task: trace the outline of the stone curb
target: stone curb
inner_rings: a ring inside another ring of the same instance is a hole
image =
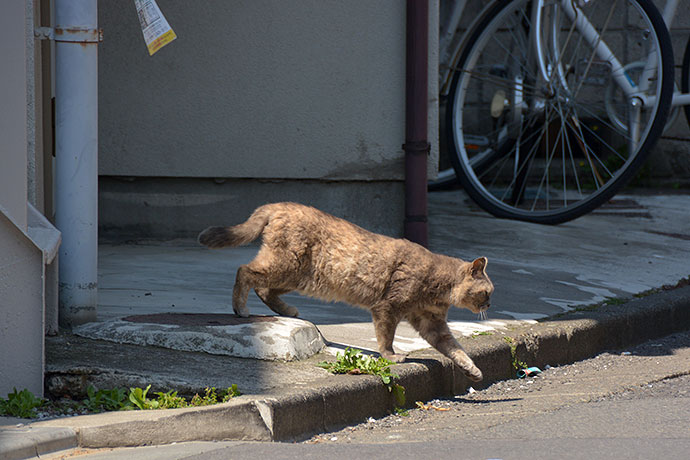
[[[33,423],[30,428],[38,435],[38,428],[66,429],[81,447],[118,447],[198,440],[238,440],[289,441],[306,439],[313,434],[332,430],[390,413],[395,407],[394,399],[377,376],[331,376],[328,382],[309,389],[260,398],[242,397],[228,403],[209,407],[139,412],[119,412],[76,417]],[[463,345],[484,373],[485,380],[474,387],[483,388],[493,382],[515,377],[514,359],[526,362],[531,366],[560,365],[587,358],[606,350],[621,348],[690,328],[690,286],[655,294],[620,305],[604,306],[592,311],[575,311],[556,319],[463,341]],[[412,407],[416,401],[463,394],[471,384],[451,363],[433,350],[413,354],[406,364],[395,366],[394,371],[400,376],[399,383],[406,388],[407,406]],[[20,447],[3,443],[0,449],[0,459],[21,458]],[[31,453],[47,449],[39,436],[33,435],[26,442],[37,446]]]
[[[37,457],[52,452],[70,449],[78,447],[78,441],[77,434],[74,429],[67,427],[36,427],[27,425],[0,430],[0,460],[13,460]]]

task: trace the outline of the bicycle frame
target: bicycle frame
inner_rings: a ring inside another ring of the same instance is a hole
[[[499,0],[492,0],[486,4],[455,45],[452,52],[450,52],[454,34],[459,24],[468,0],[455,0],[448,16],[448,20],[442,27],[439,46],[439,55],[442,62],[440,80],[441,95],[447,95],[457,62],[468,38],[469,33],[473,30],[475,26]],[[613,77],[616,83],[628,98],[638,97],[643,105],[654,103],[654,96],[644,94],[645,87],[644,83],[639,86],[627,75],[624,69],[605,43],[600,41],[597,33],[584,15],[578,15],[576,25],[578,29],[595,49],[598,57],[603,60],[609,62],[614,70]],[[667,26],[671,27],[678,4],[678,0],[667,0],[662,15]],[[690,93],[682,93],[676,90],[673,95],[672,106],[690,105]],[[544,63],[542,47],[540,42],[537,46],[541,75],[548,81],[548,72]],[[560,0],[561,6],[572,21],[576,14],[571,0]],[[541,25],[541,9],[544,0],[535,0],[532,14],[536,14],[535,19],[539,21],[532,23]],[[645,73],[639,82],[648,81],[650,75]],[[534,41],[541,35],[535,34]],[[655,59],[653,55],[647,59]],[[449,63],[443,66],[445,60]]]

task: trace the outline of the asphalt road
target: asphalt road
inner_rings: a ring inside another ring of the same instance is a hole
[[[690,331],[645,343],[637,347],[601,354],[594,358],[569,365],[547,369],[537,377],[499,382],[482,391],[473,392],[450,399],[425,402],[423,408],[411,410],[407,416],[394,415],[331,433],[321,434],[303,443],[246,443],[240,442],[192,443],[146,448],[70,452],[68,457],[57,455],[49,458],[84,458],[91,460],[130,459],[222,459],[267,458],[276,459],[429,458],[513,459],[594,458],[628,459],[645,458],[686,458],[690,449]]]

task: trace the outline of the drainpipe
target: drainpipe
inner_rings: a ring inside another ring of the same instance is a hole
[[[407,0],[406,12],[407,16],[406,23],[407,36],[406,41],[406,60],[405,143],[403,147],[405,154],[405,213],[404,232],[405,238],[426,247],[428,243],[427,222],[427,161],[430,148],[427,132],[428,96],[428,25],[429,19],[428,0]]]
[[[59,313],[61,325],[68,327],[96,319],[97,295],[97,257],[98,137],[97,48],[100,34],[97,28],[97,0],[55,0],[55,82],[56,132],[55,193],[56,226],[62,232],[62,242],[59,253]]]

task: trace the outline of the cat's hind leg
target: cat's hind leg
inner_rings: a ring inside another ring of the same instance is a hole
[[[387,307],[374,307],[371,311],[373,322],[375,329],[377,342],[381,356],[395,363],[400,363],[405,361],[406,355],[394,353],[393,342],[396,330],[400,320],[395,317]]]
[[[232,301],[234,312],[240,317],[249,317],[249,311],[246,305],[249,290],[253,288],[258,293],[263,290],[269,294],[274,287],[283,287],[293,268],[284,262],[285,258],[275,254],[272,249],[262,246],[254,260],[245,265],[240,266],[237,272]],[[276,312],[275,308],[289,307],[275,296],[266,295],[266,299],[259,297]],[[281,308],[289,316],[296,316],[298,309]]]
[[[241,317],[249,317],[249,311],[246,305],[249,291],[253,287],[257,293],[261,290],[268,290],[271,284],[271,280],[274,276],[269,265],[258,263],[256,259],[247,265],[243,265],[238,268],[233,293],[232,303],[235,314]],[[291,311],[287,308],[285,311]],[[278,302],[283,302],[278,299]]]
[[[272,310],[280,315],[292,317],[297,317],[299,314],[299,310],[295,307],[287,304],[278,297],[281,295],[291,291],[290,290],[286,290],[266,288],[255,288],[255,291],[258,297]]]
[[[474,381],[481,381],[483,377],[481,370],[478,369],[474,363],[454,337],[447,324],[446,318],[439,315],[428,313],[418,313],[420,314],[408,315],[407,320],[419,333],[427,342],[444,355],[451,359],[454,363],[460,367],[467,377]]]
[[[244,318],[249,317],[249,311],[246,306],[249,290],[253,284],[251,279],[255,277],[248,265],[243,265],[238,268],[235,283],[233,289],[232,305],[235,313],[237,315]]]

